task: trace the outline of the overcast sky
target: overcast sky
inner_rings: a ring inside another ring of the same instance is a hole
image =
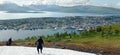
[[[16,3],[19,5],[23,5],[24,3],[24,5],[37,4],[41,4],[54,5],[66,6],[70,6],[83,5],[89,5],[100,6],[104,6],[113,7],[120,8],[120,0],[0,0],[0,3],[7,3],[5,2],[9,3],[7,2]]]

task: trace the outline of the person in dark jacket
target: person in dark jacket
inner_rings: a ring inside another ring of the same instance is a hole
[[[37,50],[39,55],[39,48],[42,54],[43,45],[44,43],[42,37],[40,37],[36,42],[35,44],[37,45]]]
[[[12,43],[12,38],[9,38],[9,39],[6,43],[7,46],[10,46]]]

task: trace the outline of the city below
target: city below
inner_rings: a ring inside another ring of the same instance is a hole
[[[9,30],[7,29],[11,30],[9,29],[20,30],[29,30],[44,29],[70,29],[81,30],[93,28],[100,26],[107,25],[115,24],[119,24],[120,18],[119,16],[70,16],[68,17],[47,17],[33,18],[18,19],[3,20],[0,20],[0,30]]]

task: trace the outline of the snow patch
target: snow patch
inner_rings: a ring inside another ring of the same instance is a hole
[[[82,52],[70,50],[66,49],[62,49],[50,48],[44,48],[43,50],[43,54],[38,54],[36,50],[38,50],[34,47],[30,47],[16,46],[0,46],[0,55],[94,55],[96,54]]]

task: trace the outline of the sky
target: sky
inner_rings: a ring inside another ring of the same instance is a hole
[[[0,0],[0,3],[9,3],[7,2],[15,3],[19,5],[24,5],[37,4],[51,5],[55,5],[66,6],[70,6],[83,5],[88,5],[101,6],[113,7],[120,8],[120,0]]]

